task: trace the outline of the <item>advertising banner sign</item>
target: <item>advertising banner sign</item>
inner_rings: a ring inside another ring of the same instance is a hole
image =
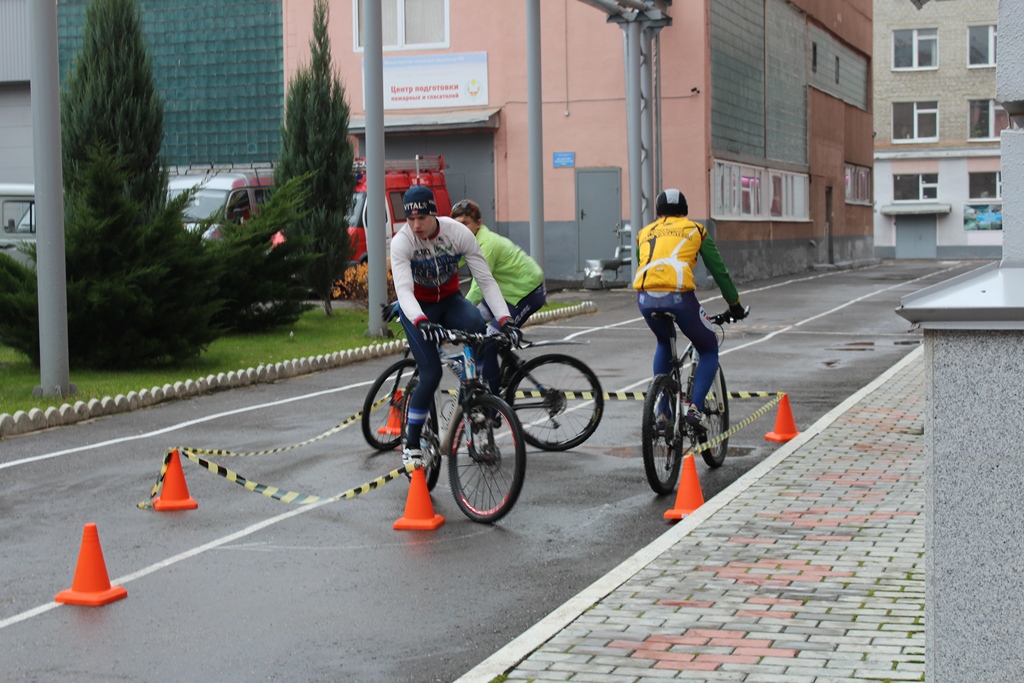
[[[488,102],[487,71],[487,52],[388,57],[383,59],[384,110],[472,107],[486,106]]]

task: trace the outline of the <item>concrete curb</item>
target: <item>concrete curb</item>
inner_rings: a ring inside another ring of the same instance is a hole
[[[398,339],[352,349],[337,351],[330,354],[300,358],[193,379],[132,391],[125,395],[65,403],[58,407],[51,406],[45,409],[33,408],[28,411],[17,411],[13,414],[0,413],[0,439],[55,427],[68,426],[87,420],[137,410],[173,400],[185,399],[220,391],[263,383],[270,383],[323,370],[331,369],[357,362],[403,352],[407,345],[406,339]],[[527,327],[596,311],[598,306],[590,300],[556,310],[543,311],[532,316]]]

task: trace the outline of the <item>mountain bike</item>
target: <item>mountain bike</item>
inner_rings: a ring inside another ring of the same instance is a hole
[[[512,343],[503,336],[490,336],[445,329],[445,337],[450,342],[463,345],[461,354],[447,356],[446,360],[458,366],[460,380],[457,396],[443,434],[438,434],[436,404],[432,405],[430,414],[421,434],[425,473],[429,489],[437,481],[442,455],[447,456],[450,486],[457,505],[472,521],[491,524],[510,512],[522,490],[526,468],[526,454],[522,429],[517,415],[505,401],[491,394],[485,382],[477,376],[474,348],[486,342],[504,346]],[[404,425],[409,401],[405,400]]]
[[[653,378],[647,390],[642,411],[641,434],[642,453],[646,477],[653,491],[659,495],[666,495],[673,492],[679,477],[684,444],[692,451],[699,449],[705,462],[711,469],[723,466],[728,450],[728,438],[723,438],[713,445],[707,445],[729,430],[729,403],[724,375],[720,363],[704,403],[703,411],[708,429],[686,423],[682,413],[691,396],[696,368],[697,352],[691,342],[681,355],[677,355],[675,317],[670,311],[653,312],[652,317],[666,320],[671,323],[672,334],[670,338],[672,361],[672,369],[669,374],[659,374]],[[709,318],[718,327],[720,347],[724,337],[723,324],[737,321],[728,311]],[[690,370],[685,383],[682,382],[682,372],[688,363]]]
[[[498,349],[501,362],[500,396],[519,414],[525,440],[534,447],[550,451],[562,451],[576,447],[588,439],[597,428],[603,415],[603,390],[594,371],[578,358],[562,354],[544,354],[524,360],[510,347]],[[404,402],[409,394],[409,385],[418,375],[415,363],[407,347],[404,357],[394,362],[380,374],[371,386],[364,401],[361,422],[364,438],[371,447],[381,451],[392,450],[400,445],[402,436],[397,418],[404,410]],[[585,342],[557,341],[524,342],[521,348],[539,348],[551,345],[580,344]],[[442,353],[442,362],[451,363]]]

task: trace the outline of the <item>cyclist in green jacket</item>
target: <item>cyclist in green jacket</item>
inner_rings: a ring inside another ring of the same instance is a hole
[[[657,220],[639,231],[637,246],[637,270],[633,286],[638,292],[638,307],[658,340],[653,365],[654,374],[669,374],[671,370],[671,321],[651,318],[651,313],[658,311],[672,311],[679,329],[693,344],[699,354],[691,400],[684,416],[687,423],[707,428],[703,416],[703,404],[718,367],[718,340],[706,313],[696,298],[693,268],[699,254],[719,287],[733,317],[738,320],[747,316],[747,310],[740,303],[740,297],[717,248],[704,226],[687,218],[688,208],[685,196],[678,189],[668,189],[659,194],[656,201]]]
[[[480,206],[467,198],[454,204],[450,216],[466,226],[476,237],[478,244],[507,305],[513,322],[520,329],[528,318],[546,303],[546,294],[543,271],[537,263],[511,240],[492,231],[483,224]],[[485,320],[493,321],[493,315],[485,302],[475,277],[466,296],[469,301],[478,306]]]

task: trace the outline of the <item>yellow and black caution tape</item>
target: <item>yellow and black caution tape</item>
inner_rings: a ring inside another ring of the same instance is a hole
[[[315,443],[342,431],[361,419],[362,412],[360,411],[323,433],[299,443],[278,448],[248,452],[237,452],[229,450],[192,448],[186,450],[199,455],[225,457],[247,457],[274,454],[294,450]],[[387,401],[386,397],[373,406],[375,408]],[[180,449],[183,453],[185,449]]]
[[[643,401],[646,397],[646,391],[619,391],[615,392],[602,392],[603,400],[626,401]],[[728,398],[741,399],[766,398],[776,396],[781,396],[781,392],[765,392],[732,391],[728,392]],[[561,392],[568,398],[573,399],[592,400],[595,392],[566,390]],[[542,392],[537,390],[521,391],[515,392],[515,398],[543,398]],[[458,389],[445,389],[440,392],[445,395],[458,395]],[[383,400],[373,407],[375,408],[382,404]]]
[[[174,450],[213,473],[240,485],[249,490],[280,502],[304,505],[322,501],[326,503],[334,502],[344,499],[350,499],[381,487],[390,481],[408,474],[421,465],[410,463],[389,472],[368,482],[333,496],[325,498],[321,496],[281,490],[280,488],[264,485],[247,479],[239,474],[196,455],[191,449],[170,449],[164,457],[164,466],[161,471],[161,481],[167,464]],[[153,503],[146,501],[136,505],[141,509],[151,508]]]
[[[715,446],[755,421],[761,417],[778,404],[786,394],[783,391],[776,394],[764,394],[768,396],[774,395],[776,397],[737,424],[732,426],[728,430],[704,443],[699,444],[690,450],[689,453],[700,452],[706,450]],[[735,398],[749,398],[754,396],[739,396]]]
[[[605,392],[603,398],[607,400],[629,401],[633,400],[638,401],[643,401],[646,395],[646,392],[633,392],[619,391],[617,392]]]
[[[181,454],[202,465],[197,456],[218,457],[247,457],[280,453],[296,449],[317,442],[342,431],[361,419],[362,415],[360,411],[320,435],[294,445],[267,450],[247,452],[237,452],[229,450],[180,447],[168,450],[165,454],[157,480],[151,491],[150,498],[154,498],[158,493],[163,482],[172,453],[176,450]],[[372,406],[370,410],[375,409],[387,401],[389,397],[384,397]],[[146,507],[149,503],[140,503],[138,507]],[[242,482],[247,481],[242,477]]]

